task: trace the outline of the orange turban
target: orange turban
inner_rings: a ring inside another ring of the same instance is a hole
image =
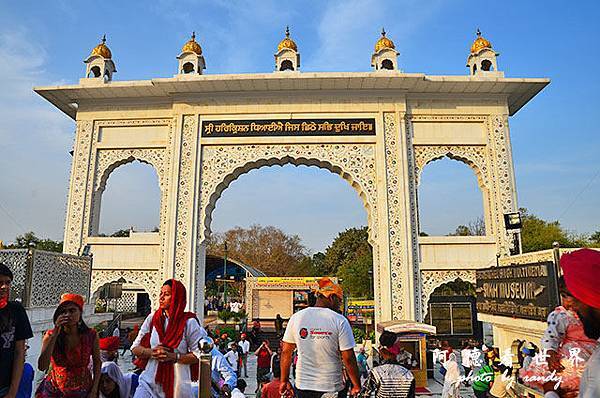
[[[595,308],[600,309],[600,290],[598,287],[598,276],[600,273],[600,251],[589,249],[580,249],[561,256],[560,265],[563,271],[565,282],[568,290],[575,298],[588,305]]]
[[[333,294],[337,296],[341,301],[343,298],[343,291],[339,284],[334,283],[329,277],[322,277],[318,282],[318,288],[315,292],[328,298]]]
[[[64,293],[61,297],[59,305],[64,303],[66,302],[70,302],[75,304],[79,307],[81,311],[83,311],[84,301],[83,297],[77,294],[71,293]]]
[[[120,341],[119,337],[113,336],[109,336],[111,337],[103,338],[99,339],[99,346],[100,350],[109,351],[116,351],[119,349]]]

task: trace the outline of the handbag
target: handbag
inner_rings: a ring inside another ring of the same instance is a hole
[[[447,370],[442,364],[440,367],[440,374],[443,376],[445,376],[446,372],[447,374]]]

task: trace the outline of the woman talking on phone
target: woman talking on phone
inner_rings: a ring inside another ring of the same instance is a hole
[[[38,363],[39,370],[49,372],[40,384],[35,394],[35,398],[94,398],[98,396],[101,368],[98,336],[94,330],[89,328],[82,319],[84,301],[82,296],[70,293],[62,294],[60,303],[53,316],[54,328],[46,333],[42,342],[42,348]],[[89,366],[91,358],[93,364],[92,371]]]

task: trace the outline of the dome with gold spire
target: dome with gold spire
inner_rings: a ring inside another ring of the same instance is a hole
[[[375,47],[375,51],[376,53],[385,48],[394,49],[395,49],[395,45],[394,45],[393,41],[386,37],[386,33],[384,29],[382,29],[381,36],[381,38],[376,42]]]
[[[202,55],[202,49],[200,45],[195,41],[195,32],[193,32],[191,37],[189,41],[185,43],[181,50],[182,53],[188,52],[192,52],[198,55]]]
[[[296,43],[290,38],[290,34],[289,27],[286,27],[286,33],[285,31],[286,36],[278,45],[278,52],[284,49],[290,49],[297,52],[298,51]]]
[[[100,56],[106,59],[110,59],[112,58],[112,54],[110,50],[106,44],[106,35],[104,35],[102,39],[102,42],[95,47],[92,51],[90,55],[91,56]]]
[[[477,37],[473,43],[471,47],[471,53],[473,54],[477,53],[485,48],[492,49],[492,44],[486,39],[481,36],[481,32],[478,28],[477,33]]]

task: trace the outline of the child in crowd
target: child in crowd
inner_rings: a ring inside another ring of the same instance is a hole
[[[548,317],[548,325],[541,342],[542,349],[540,353],[541,361],[534,358],[528,367],[521,375],[524,381],[531,386],[549,392],[555,389],[556,381],[543,384],[536,380],[549,375],[552,371],[556,371],[557,375],[562,378],[559,388],[563,393],[576,393],[579,389],[579,382],[587,360],[599,343],[587,337],[584,333],[582,324],[573,308],[574,299],[567,289],[563,278],[561,277],[558,284],[562,305],[555,308]]]

